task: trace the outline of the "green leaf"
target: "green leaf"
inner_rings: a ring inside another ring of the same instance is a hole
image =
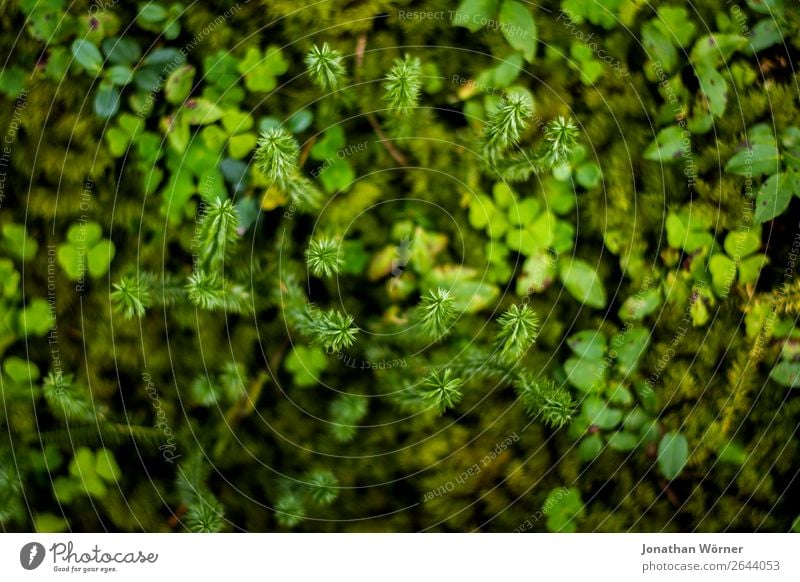
[[[596,433],[583,438],[580,442],[578,449],[580,459],[585,462],[591,461],[599,456],[603,448],[603,440],[599,433]]]
[[[454,307],[459,311],[466,313],[474,313],[485,309],[494,302],[500,293],[498,287],[487,282],[473,281],[465,281],[461,280],[453,284],[451,291],[454,301]]]
[[[607,403],[602,398],[595,396],[589,396],[583,401],[582,408],[582,415],[587,419],[589,423],[603,430],[611,429],[619,425],[623,417],[623,412],[617,409],[609,407]]]
[[[710,34],[702,37],[698,39],[693,47],[690,55],[690,59],[695,66],[704,65],[715,67],[721,65],[727,61],[733,53],[747,46],[748,42],[746,38],[740,35],[734,34]]]
[[[597,308],[605,307],[607,300],[605,290],[601,281],[595,270],[587,263],[580,259],[567,259],[562,261],[559,275],[564,286],[573,297],[582,303],[590,307]]]
[[[24,335],[43,336],[49,331],[51,324],[51,312],[47,300],[40,297],[35,297],[28,302],[26,309],[19,313],[19,322],[18,322],[20,334]]]
[[[586,20],[597,26],[601,26],[606,29],[610,30],[619,24],[618,15],[622,0],[562,0],[561,5],[562,10],[571,20],[577,24],[581,24]]]
[[[471,32],[475,32],[482,28],[485,24],[493,19],[497,13],[497,0],[463,0],[459,6],[453,18],[453,25],[467,28]]]
[[[91,277],[95,278],[103,276],[108,272],[109,266],[115,255],[115,245],[110,240],[104,239],[96,244],[94,247],[89,250],[87,257],[87,263],[88,271]]]
[[[56,499],[61,502],[67,504],[71,503],[80,492],[78,484],[71,479],[61,476],[63,477],[57,477],[53,482],[53,488]]]
[[[619,373],[627,375],[636,369],[639,360],[644,353],[648,346],[650,341],[650,331],[646,328],[638,326],[629,329],[626,334],[623,330],[615,335],[611,342],[612,348],[616,350],[617,354],[616,362],[616,368]]]
[[[356,178],[355,173],[350,164],[345,160],[337,160],[326,167],[319,173],[319,178],[326,192],[330,194],[337,192],[344,192],[348,190]]]
[[[481,91],[487,88],[506,88],[518,78],[522,71],[524,65],[523,56],[517,52],[513,52],[506,57],[496,66],[482,71],[478,76],[477,81],[477,85],[471,85],[466,88],[471,90],[466,94],[471,95],[473,90],[477,91]]]
[[[191,136],[191,130],[186,117],[182,115],[178,115],[173,117],[167,129],[166,136],[169,145],[176,153],[183,154],[188,146]],[[174,175],[170,178],[174,179]],[[215,126],[212,127],[219,129]],[[221,138],[224,140],[224,136]]]
[[[778,23],[772,18],[765,18],[757,22],[752,29],[749,38],[750,49],[755,52],[763,50],[781,42],[783,39]]]
[[[770,378],[779,384],[786,387],[795,388],[800,387],[800,362],[785,361],[781,361],[770,371]]]
[[[610,435],[608,439],[608,446],[614,450],[624,452],[630,451],[636,448],[640,441],[639,436],[625,431],[619,431]]]
[[[585,392],[595,391],[601,386],[606,374],[606,368],[602,360],[598,360],[574,357],[570,357],[565,361],[563,366],[569,382],[574,386]]]
[[[116,65],[107,70],[106,77],[107,81],[113,85],[118,86],[124,86],[130,83],[133,79],[133,71],[126,66],[120,65]]]
[[[550,286],[555,279],[557,272],[557,262],[546,252],[538,252],[530,255],[523,264],[522,271],[517,280],[516,290],[518,295],[524,295],[530,292],[540,293]]]
[[[241,134],[247,132],[253,128],[255,122],[253,118],[249,113],[235,109],[227,109],[224,113],[222,120],[222,124],[226,131],[231,134]]]
[[[757,232],[750,230],[731,231],[726,237],[724,243],[724,248],[729,257],[735,259],[745,257],[757,251],[761,247],[760,228]]]
[[[682,471],[688,459],[688,443],[685,437],[679,433],[673,432],[668,432],[661,440],[658,447],[657,460],[659,468],[663,476],[670,480],[675,479]]]
[[[103,480],[95,473],[89,476],[84,476],[82,480],[82,484],[86,492],[93,497],[98,498],[103,498],[107,493],[107,488]]]
[[[535,199],[531,198],[527,198],[518,203],[519,204],[512,203],[512,205],[508,210],[508,216],[509,222],[513,225],[520,226],[529,225],[539,213],[540,209],[540,203]]]
[[[712,256],[709,261],[709,269],[711,273],[714,292],[720,297],[727,297],[731,286],[735,280],[737,271],[736,264],[733,260],[720,253]]]
[[[601,360],[606,351],[606,339],[602,332],[595,330],[584,330],[572,335],[568,338],[567,343],[574,353],[580,358],[585,358],[591,360]]]
[[[142,6],[137,16],[137,20],[147,23],[155,24],[160,22],[166,18],[168,14],[166,9],[159,4],[150,1],[147,5]]]
[[[320,161],[323,161],[336,159],[338,151],[346,146],[346,139],[344,131],[341,125],[334,125],[324,132],[323,137],[315,143],[310,152],[310,158]]]
[[[103,62],[103,58],[99,49],[89,41],[85,39],[76,39],[71,46],[71,50],[75,60],[89,72],[95,74],[99,73],[102,68]]]
[[[657,308],[661,305],[661,291],[657,288],[651,288],[630,297],[625,300],[618,313],[619,318],[624,322],[640,321],[649,315],[655,312]]]
[[[36,516],[34,522],[34,526],[37,533],[60,533],[65,531],[68,529],[68,525],[67,521],[51,513],[44,513]]]
[[[244,59],[239,62],[238,71],[244,75],[246,88],[252,92],[268,92],[274,90],[277,86],[277,77],[288,70],[289,64],[284,58],[280,46],[270,45],[263,56],[260,50],[256,47],[251,47],[246,54]]]
[[[726,463],[738,466],[742,466],[746,462],[748,454],[742,445],[735,441],[729,441],[720,448],[717,458],[722,463]]]
[[[606,388],[606,396],[611,404],[621,405],[627,407],[633,404],[634,402],[633,396],[631,392],[625,385],[621,384],[614,385],[610,383]]]
[[[498,208],[506,210],[515,205],[517,199],[516,195],[509,185],[503,182],[496,182],[493,186],[492,191],[492,195]],[[520,222],[514,222],[512,219],[512,224],[520,224]],[[538,204],[536,208],[538,209]]]
[[[695,73],[699,81],[700,87],[708,101],[709,109],[714,116],[719,117],[723,115],[727,101],[728,91],[728,87],[724,77],[715,69],[709,65],[705,64],[701,64],[696,68]]]
[[[8,377],[20,384],[33,382],[39,378],[40,374],[39,368],[36,364],[15,356],[12,356],[5,359],[3,363],[3,370]]]
[[[258,137],[253,133],[247,133],[245,134],[232,136],[229,141],[228,146],[228,150],[231,158],[236,159],[242,159],[255,149]]]
[[[195,67],[191,65],[184,65],[175,69],[169,76],[166,81],[164,89],[165,95],[167,102],[174,104],[178,104],[184,101],[188,96],[192,87],[196,71]]]
[[[593,162],[588,162],[580,165],[575,172],[575,180],[579,185],[588,190],[598,187],[602,180],[603,175],[599,165]]]
[[[575,240],[575,229],[570,222],[560,220],[556,220],[553,234],[552,247],[557,253],[565,253],[573,248]]]
[[[747,5],[755,12],[768,15],[772,17],[777,16],[782,16],[785,9],[784,0],[746,0]]]
[[[762,186],[756,196],[754,220],[759,223],[763,223],[772,219],[786,211],[791,200],[795,186],[796,179],[793,174],[782,172],[770,176]]]
[[[526,61],[532,62],[535,55],[537,40],[537,28],[532,15],[525,5],[515,0],[503,0],[499,15],[499,23],[504,36],[511,46],[522,53]]]
[[[102,238],[102,228],[97,222],[91,221],[89,222],[81,222],[73,223],[69,228],[67,234],[67,240],[77,245],[92,246]]]
[[[771,144],[763,144],[753,143],[753,144],[741,150],[730,159],[724,168],[726,172],[748,177],[753,177],[777,172],[780,168],[779,152],[776,146]]]
[[[25,87],[27,76],[23,68],[15,67],[7,67],[0,71],[0,89],[9,99],[15,99],[21,94]]]
[[[584,511],[584,507],[579,490],[575,488],[568,489],[561,487],[550,491],[542,507],[542,512],[547,515],[546,526],[549,531],[567,533],[574,532],[577,528],[577,518],[581,516]]]
[[[100,118],[107,119],[112,117],[119,111],[121,95],[117,88],[111,85],[105,86],[101,85],[95,96],[94,103],[94,111]]]
[[[309,386],[314,386],[319,383],[319,376],[328,368],[328,359],[322,349],[315,346],[309,347],[298,345],[293,348],[291,353],[286,358],[285,368],[292,376],[296,385],[305,388]]]
[[[759,123],[750,127],[747,132],[747,141],[751,144],[768,145],[777,146],[778,144],[771,125],[766,123]]]
[[[216,122],[223,117],[224,113],[222,109],[217,105],[203,98],[187,100],[181,111],[186,122],[191,125],[204,125]]]
[[[303,109],[292,114],[287,120],[287,127],[291,132],[296,134],[304,131],[310,127],[313,120],[313,113],[307,109]]]
[[[648,58],[655,63],[659,63],[664,72],[669,73],[675,68],[678,60],[678,53],[673,44],[672,39],[670,34],[663,31],[662,27],[658,26],[661,23],[654,19],[644,24],[641,29],[641,39]]]
[[[118,481],[122,474],[120,468],[117,463],[112,452],[108,449],[102,448],[96,452],[96,473],[105,480],[112,483]]]
[[[640,429],[647,421],[649,417],[640,407],[636,407],[627,415],[623,421],[623,427],[629,431],[635,431]]]
[[[76,451],[69,465],[69,474],[78,478],[94,476],[96,471],[96,465],[94,453],[87,447],[81,446]]]
[[[692,21],[686,8],[670,6],[661,6],[657,11],[659,18],[652,21],[670,40],[675,45],[682,48],[687,46],[694,36],[696,32],[696,26]]]
[[[38,249],[38,244],[37,240],[29,236],[26,228],[23,224],[7,223],[2,227],[2,247],[4,251],[24,261],[28,261],[34,258]]]
[[[76,280],[80,278],[85,271],[85,267],[81,263],[81,255],[85,253],[80,252],[78,247],[74,245],[63,245],[58,248],[57,253],[57,259],[59,264],[71,280]]]
[[[643,155],[646,160],[667,163],[672,163],[682,158],[688,153],[684,150],[690,150],[690,144],[684,140],[688,140],[688,134],[677,125],[673,125],[663,129],[659,132],[655,140],[645,150]]]
[[[714,242],[714,237],[707,230],[709,226],[706,220],[695,212],[688,210],[677,213],[670,213],[667,218],[666,223],[667,239],[669,246],[677,249],[681,248],[692,254],[702,248],[710,248]]]
[[[139,46],[135,40],[128,38],[111,37],[104,40],[101,45],[103,52],[106,56],[107,60],[114,65],[121,65],[129,67],[135,64],[141,57],[141,51]]]
[[[508,230],[505,240],[505,243],[509,249],[519,252],[522,254],[527,255],[533,252],[543,250],[544,247],[537,245],[534,236],[529,229],[516,227]]]
[[[744,285],[753,282],[757,280],[763,267],[770,261],[766,255],[756,255],[745,259],[740,262],[738,267],[739,273],[739,282]]]

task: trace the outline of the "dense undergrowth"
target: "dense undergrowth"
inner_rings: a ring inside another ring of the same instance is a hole
[[[800,339],[794,325],[800,306],[795,264],[800,247],[800,123],[797,73],[800,14],[786,0],[704,3],[579,0],[533,4],[515,0],[389,1],[138,3],[19,0],[2,10],[0,206],[0,383],[0,525],[6,531],[473,531],[787,531],[797,526]]]

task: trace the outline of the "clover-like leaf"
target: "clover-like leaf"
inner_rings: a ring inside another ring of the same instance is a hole
[[[611,407],[601,398],[597,396],[589,396],[582,402],[582,416],[586,418],[590,424],[604,430],[612,429],[619,425],[623,417],[623,411]]]
[[[643,155],[646,160],[667,163],[672,163],[684,157],[688,156],[691,148],[687,132],[683,131],[677,124],[663,129],[659,132],[655,140],[645,150]]]
[[[453,18],[453,22],[454,26],[461,26],[466,28],[472,32],[478,31],[497,14],[497,0],[463,0],[460,4]]]
[[[504,0],[500,8],[499,17],[500,28],[505,38],[513,48],[521,52],[527,62],[532,62],[535,54],[537,42],[537,28],[529,8],[523,3],[516,0]]]
[[[688,459],[688,443],[685,437],[679,433],[675,432],[668,432],[661,440],[658,447],[657,458],[659,470],[669,480],[675,479],[682,471]]]
[[[552,490],[545,501],[543,507],[543,513],[547,515],[546,523],[547,531],[567,533],[574,532],[577,528],[577,519],[584,513],[584,507],[579,490],[575,488],[568,489],[561,487]]]
[[[755,203],[755,221],[761,223],[768,221],[785,212],[794,193],[800,191],[800,179],[795,172],[780,172],[769,177],[759,190]]]
[[[770,373],[770,378],[779,384],[786,387],[795,388],[800,387],[800,362],[782,360],[776,364]]]
[[[84,39],[76,39],[71,46],[72,53],[75,60],[89,72],[95,74],[99,73],[102,68],[103,62],[103,57],[99,49],[92,43],[88,40]]]
[[[567,339],[567,343],[574,353],[580,358],[585,358],[591,360],[601,360],[606,351],[606,337],[598,330],[584,330],[574,334]]]
[[[731,287],[736,277],[737,270],[736,263],[731,259],[725,255],[721,254],[714,254],[709,260],[709,268],[712,278],[712,285],[716,294],[721,297],[727,297]]]
[[[256,47],[251,47],[239,64],[238,71],[244,75],[245,85],[249,91],[258,92],[269,92],[277,87],[277,77],[288,70],[289,64],[284,58],[281,48],[275,45],[270,45],[264,54]]]
[[[598,360],[575,357],[570,357],[564,363],[564,369],[568,381],[574,386],[585,392],[595,391],[601,387],[605,377],[607,370],[602,360]]]
[[[606,306],[607,300],[605,289],[596,271],[587,263],[580,259],[562,260],[559,275],[561,280],[568,292],[576,299],[589,307],[602,308]]]

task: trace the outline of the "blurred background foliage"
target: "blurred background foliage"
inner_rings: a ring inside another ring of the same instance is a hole
[[[12,0],[0,14],[2,26],[0,224],[0,383],[0,526],[7,531],[472,531],[787,531],[797,525],[800,352],[794,323],[800,307],[800,286],[794,284],[800,210],[800,122],[796,63],[800,13],[784,0],[700,3],[611,0],[417,2],[400,0],[326,1],[305,5],[286,0],[202,3]],[[513,102],[526,109],[517,139],[537,163],[498,152],[498,168],[485,168],[478,146]],[[275,170],[261,137],[277,127],[296,144],[298,192],[258,171],[258,160]],[[324,43],[343,56],[327,87],[306,74],[307,54]],[[578,142],[551,160],[553,121],[573,118]],[[410,101],[411,111],[384,99],[393,71]],[[359,333],[320,344],[312,338],[346,331],[351,316]],[[398,331],[419,317],[429,338]]]

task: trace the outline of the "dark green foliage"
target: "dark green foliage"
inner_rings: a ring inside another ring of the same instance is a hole
[[[575,415],[577,407],[568,389],[558,386],[551,380],[535,380],[528,374],[521,374],[514,386],[527,412],[534,419],[541,419],[544,423],[553,428],[560,428],[570,423]]]
[[[788,531],[796,523],[800,384],[800,291],[796,271],[800,152],[796,60],[800,17],[787,3],[725,5],[681,2],[417,2],[381,0],[300,4],[292,0],[157,5],[148,19],[138,15],[142,2],[113,4],[91,18],[93,3],[13,1],[0,15],[7,66],[0,74],[4,152],[0,165],[0,523],[1,531],[473,531],[521,531],[531,514],[547,513],[527,529],[538,531]],[[425,497],[476,464],[482,471],[445,496]],[[448,18],[400,17],[400,12],[443,12]]]
[[[306,56],[305,61],[309,75],[320,88],[324,90],[336,90],[340,84],[344,82],[345,72],[342,56],[340,51],[333,49],[326,42],[321,47],[314,45]]]
[[[431,290],[423,296],[421,303],[419,307],[420,311],[421,325],[424,332],[430,339],[436,340],[442,337],[446,333],[457,317],[457,313],[454,304],[456,303],[448,290],[439,288],[435,290]]]
[[[383,86],[386,91],[384,98],[387,102],[389,108],[407,114],[408,110],[417,106],[421,87],[421,68],[419,59],[406,55],[403,60],[396,60],[391,70],[387,75]]]
[[[463,380],[454,376],[453,371],[448,368],[441,371],[432,371],[428,377],[423,381],[420,394],[421,398],[424,403],[428,403],[441,413],[454,406],[460,402],[463,396],[460,390]]]

